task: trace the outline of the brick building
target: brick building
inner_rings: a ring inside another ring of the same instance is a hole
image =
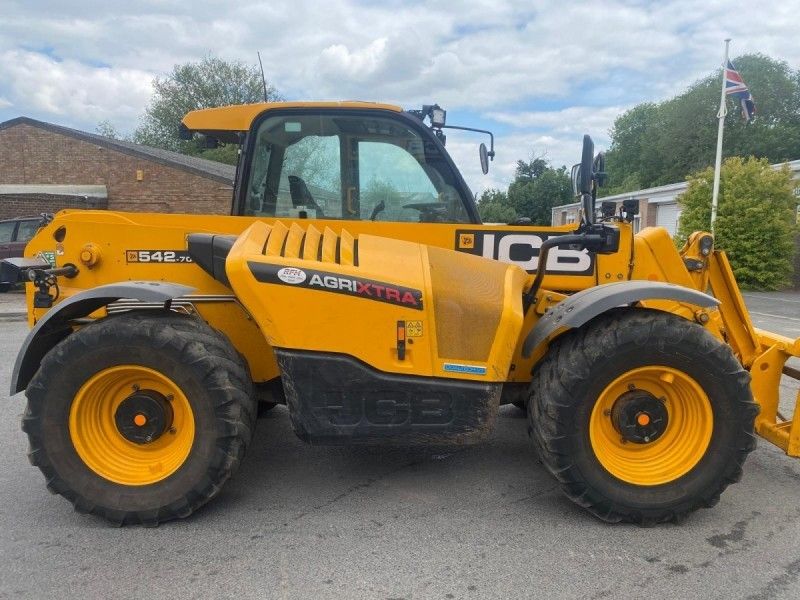
[[[109,138],[23,117],[0,123],[0,219],[57,211],[66,208],[98,208],[144,212],[167,212],[229,214],[235,168],[229,165]]]

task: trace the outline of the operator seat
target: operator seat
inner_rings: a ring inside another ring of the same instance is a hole
[[[295,175],[289,175],[288,178],[292,203],[295,208],[303,206],[314,208],[317,212],[317,217],[323,217],[325,216],[321,208],[315,201],[303,179]]]

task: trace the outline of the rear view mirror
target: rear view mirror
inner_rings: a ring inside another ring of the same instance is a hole
[[[597,187],[605,187],[607,180],[607,174],[605,170],[605,157],[603,152],[599,152],[594,160],[593,167],[594,177]]]
[[[479,147],[479,155],[481,167],[483,174],[488,174],[489,168],[489,158],[487,148],[485,144],[481,143]]]
[[[580,164],[574,164],[571,170],[571,179],[573,194],[575,196],[580,196],[579,186],[581,166]]]
[[[582,157],[580,165],[578,180],[580,194],[591,194],[593,190],[593,174],[594,152],[594,143],[589,135],[585,135],[583,140]]]
[[[190,130],[181,122],[178,129],[179,138],[184,141],[190,141],[193,137],[193,132]]]
[[[201,146],[205,149],[217,149],[220,145],[219,141],[217,138],[205,135],[201,139]]]

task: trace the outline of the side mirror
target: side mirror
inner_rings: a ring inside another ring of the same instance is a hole
[[[594,150],[594,143],[589,135],[584,135],[583,141],[582,156],[579,173],[579,194],[591,194],[593,190],[592,184],[593,180]]]
[[[219,147],[220,143],[218,139],[214,137],[208,136],[202,136],[200,143],[201,147],[205,149],[215,149]]]
[[[190,130],[181,122],[178,129],[179,138],[184,141],[190,141],[193,137],[193,132]]]
[[[484,143],[481,143],[479,147],[479,155],[481,168],[484,175],[488,174],[489,168],[489,159],[487,147]]]
[[[607,174],[605,170],[605,157],[603,152],[599,152],[595,158],[593,164],[594,179],[597,187],[604,187],[607,182]]]
[[[576,164],[572,166],[571,173],[571,181],[572,185],[573,195],[576,196],[580,195],[579,186],[581,166],[580,164]]]

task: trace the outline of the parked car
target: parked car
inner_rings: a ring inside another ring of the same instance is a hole
[[[43,216],[36,217],[24,217],[5,220],[0,221],[0,259],[14,257],[22,257],[26,245],[43,223]],[[0,281],[0,292],[6,292],[13,286],[12,282]]]

